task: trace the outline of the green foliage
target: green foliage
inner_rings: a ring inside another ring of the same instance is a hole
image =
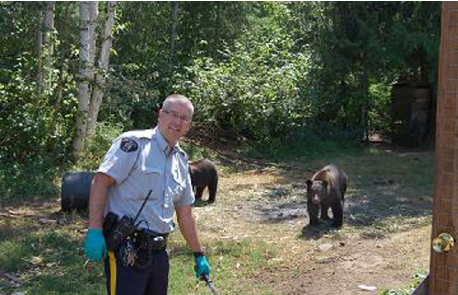
[[[391,92],[393,83],[389,81],[372,82],[369,88],[369,96],[372,103],[368,116],[369,124],[372,130],[379,132],[383,134],[388,134],[390,130],[391,126]]]
[[[33,272],[33,279],[27,281],[18,288],[32,294],[95,294],[103,294],[104,286],[98,276],[102,271],[101,265],[85,268],[82,258],[80,235],[75,236],[74,224],[64,226],[60,225],[49,225],[44,228],[39,229],[36,224],[24,222],[15,225],[15,231],[20,233],[0,242],[0,260],[3,270],[10,272],[14,271]],[[13,291],[15,287],[9,286],[4,287],[0,285],[0,291]],[[62,220],[72,221],[73,216],[62,216]],[[78,228],[83,227],[80,222]]]
[[[412,293],[420,284],[427,276],[426,274],[422,273],[417,273],[419,274],[415,274],[415,275],[411,282],[409,287],[405,289],[391,290],[383,290],[378,294],[381,295],[411,295]]]
[[[439,46],[440,14],[440,3],[387,2],[294,2],[289,4],[291,16],[286,26],[297,41],[298,50],[311,50],[313,64],[307,87],[315,94],[314,107],[316,111],[313,117],[345,127],[364,124],[361,112],[363,106],[367,109],[369,128],[386,132],[387,126],[381,122],[390,114],[385,106],[389,95],[387,82],[394,83],[401,81],[402,83],[423,84],[428,83],[434,87],[437,75],[437,59]],[[385,92],[374,95],[374,86]],[[387,85],[382,88],[376,85]]]
[[[59,177],[62,170],[61,164],[49,154],[44,156],[36,156],[28,157],[25,161],[21,163],[13,161],[5,161],[0,162],[1,167],[0,172],[0,207],[8,205],[16,205],[26,201],[30,201],[48,199],[57,197],[59,193],[59,189],[54,180]]]
[[[209,57],[217,61],[225,59],[224,52],[224,48],[228,46],[231,48],[244,32],[244,30],[249,29],[249,22],[248,18],[253,15],[258,4],[254,2],[228,1],[210,1],[208,2],[181,2],[180,26],[188,29],[185,34],[182,30],[178,40],[178,45],[180,49],[178,52],[178,60],[182,66],[189,64],[196,56],[204,56]]]
[[[69,145],[74,126],[73,122],[74,108],[76,101],[74,96],[69,93],[62,101],[62,105],[59,113],[52,105],[49,93],[40,97],[36,95],[34,83],[28,83],[22,70],[27,60],[25,57],[18,60],[17,66],[13,70],[5,69],[0,69],[0,74],[5,82],[0,85],[0,166],[0,191],[2,204],[9,203],[17,204],[22,201],[54,197],[57,195],[57,189],[54,183],[54,178],[60,173],[62,165],[67,162]]]
[[[0,263],[3,269],[7,271],[16,271],[22,269],[27,264],[26,259],[30,250],[28,246],[23,243],[16,241],[11,241],[7,240],[0,243]]]
[[[327,155],[331,155],[335,156],[343,154],[350,154],[360,152],[362,148],[361,144],[354,140],[359,131],[350,129],[346,130],[338,129],[329,124],[321,122],[320,124],[316,123],[308,128],[287,134],[282,138],[277,138],[261,141],[257,141],[244,145],[240,152],[254,158],[267,158],[274,161],[294,160],[300,158],[312,159],[322,157]]]
[[[76,112],[76,98],[72,93],[77,85],[71,82],[66,83],[66,90],[62,92],[63,98],[57,109],[52,93],[56,87],[55,83],[43,96],[38,96],[36,92],[36,84],[29,81],[25,72],[29,61],[34,59],[26,56],[17,59],[17,64],[14,69],[0,69],[0,75],[5,82],[0,84],[0,161],[7,160],[14,160],[22,162],[31,155],[40,155],[53,152],[56,158],[65,161],[74,126],[74,116]]]
[[[99,121],[116,134],[121,130],[153,127],[157,119],[154,111],[159,109],[164,98],[173,92],[181,92],[190,97],[196,105],[195,128],[211,128],[214,134],[248,138],[254,142],[252,151],[261,149],[268,155],[279,158],[286,154],[302,156],[305,152],[296,145],[304,146],[308,154],[336,151],[342,148],[340,142],[354,139],[366,126],[362,110],[367,109],[367,121],[370,130],[389,133],[390,92],[392,83],[436,84],[440,36],[440,2],[213,2],[179,2],[177,19],[171,18],[173,2],[120,2],[114,30],[113,46]],[[39,95],[37,83],[39,59],[37,53],[38,33],[43,24],[43,2],[0,2],[0,120],[0,190],[3,199],[8,200],[16,194],[18,200],[41,194],[48,196],[55,194],[50,179],[66,166],[70,159],[77,111],[79,56],[79,2],[56,2],[55,27],[51,40],[54,47],[50,65],[41,65],[47,74],[46,88]],[[86,154],[78,165],[82,169],[94,169],[101,157],[97,146],[107,147],[108,143],[98,135],[99,139],[89,139]],[[51,53],[42,48],[42,60]],[[176,29],[176,37],[170,33],[173,24]],[[10,181],[8,175],[14,175],[18,181]],[[100,20],[106,15],[102,10]],[[50,176],[39,178],[37,174]]]
[[[38,12],[41,8],[41,4],[37,3],[29,3],[15,2],[0,2],[0,44],[3,44],[0,47],[0,69],[12,69],[16,64],[19,57],[33,48],[36,34],[36,23],[38,15]],[[0,83],[3,82],[2,75],[0,75]]]
[[[180,141],[180,146],[187,154],[190,160],[193,161],[199,160],[203,158],[207,158],[208,159],[213,160],[217,158],[217,154],[215,152],[208,148],[190,143],[187,143],[183,141],[181,143]]]
[[[72,168],[79,171],[95,171],[100,165],[102,161],[104,156],[111,146],[113,142],[123,131],[123,126],[120,124],[111,124],[107,122],[103,123],[98,123],[96,127],[95,133],[88,137],[85,142],[83,150],[81,156],[78,161]]]
[[[253,139],[260,139],[281,136],[302,123],[307,114],[304,109],[297,84],[307,73],[307,56],[303,54],[294,54],[288,51],[294,43],[287,35],[275,35],[266,39],[256,40],[247,40],[246,44],[239,43],[235,52],[226,52],[227,62],[216,63],[210,58],[197,58],[193,66],[189,67],[184,75],[177,75],[176,80],[181,82],[174,88],[176,92],[182,92],[191,97],[196,107],[195,121],[197,125],[208,124],[222,130],[229,130]]]
[[[105,121],[122,124],[125,130],[132,129],[143,129],[150,128],[157,122],[157,113],[154,111],[159,109],[165,96],[157,89],[159,86],[155,78],[158,73],[154,72],[145,79],[142,79],[141,74],[145,69],[137,64],[125,64],[120,67],[115,67],[112,72],[111,78],[108,82],[107,89],[99,115],[99,122]]]

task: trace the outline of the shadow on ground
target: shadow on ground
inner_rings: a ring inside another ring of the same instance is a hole
[[[364,237],[369,238],[380,237],[384,235],[382,227],[386,226],[390,226],[390,222],[408,223],[410,219],[422,218],[430,216],[432,211],[432,198],[424,196],[405,197],[397,190],[399,186],[392,182],[385,183],[374,183],[374,187],[370,189],[353,188],[347,192],[344,207],[344,226],[360,228],[368,227],[366,228],[374,227],[379,229],[376,234],[369,233]],[[329,222],[322,221],[320,225],[316,227],[309,227],[308,220],[307,206],[305,197],[306,191],[304,186],[287,184],[277,184],[272,187],[266,187],[260,198],[256,199],[251,205],[258,221],[266,224],[290,222],[296,220],[303,220],[305,225],[301,234],[301,238],[317,239],[326,234],[334,231]],[[332,213],[330,209],[331,217]]]

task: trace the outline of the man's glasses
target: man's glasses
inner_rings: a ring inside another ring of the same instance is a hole
[[[162,111],[167,114],[172,116],[174,119],[178,119],[182,121],[182,122],[189,123],[191,120],[191,118],[185,115],[180,115],[173,111],[165,110],[163,109]]]

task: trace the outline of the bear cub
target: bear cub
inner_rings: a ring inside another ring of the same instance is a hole
[[[343,224],[343,211],[344,197],[347,187],[347,176],[345,172],[337,166],[331,164],[326,166],[316,173],[314,174],[312,178],[306,180],[307,190],[307,209],[310,220],[310,225],[314,226],[319,224],[319,220],[318,215],[321,210],[321,219],[325,220],[329,220],[328,209],[331,208],[333,216],[332,227],[341,227]]]
[[[195,196],[196,200],[201,200],[205,188],[208,187],[209,195],[208,201],[212,204],[215,200],[217,191],[218,179],[218,174],[216,165],[211,161],[207,159],[203,159],[193,162],[189,162],[189,171],[192,185],[196,195]]]

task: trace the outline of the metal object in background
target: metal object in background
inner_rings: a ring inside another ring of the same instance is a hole
[[[450,234],[446,233],[442,233],[437,236],[437,237],[433,239],[432,243],[432,247],[435,252],[438,253],[446,253],[450,251],[454,246],[455,242],[453,237]]]
[[[95,173],[86,171],[84,172],[68,172],[64,173],[62,177],[61,190],[61,207],[62,211],[71,211],[73,210],[82,211],[87,209],[89,204],[89,198],[92,179]]]
[[[428,295],[428,286],[429,274],[417,287],[412,293],[411,295]]]

